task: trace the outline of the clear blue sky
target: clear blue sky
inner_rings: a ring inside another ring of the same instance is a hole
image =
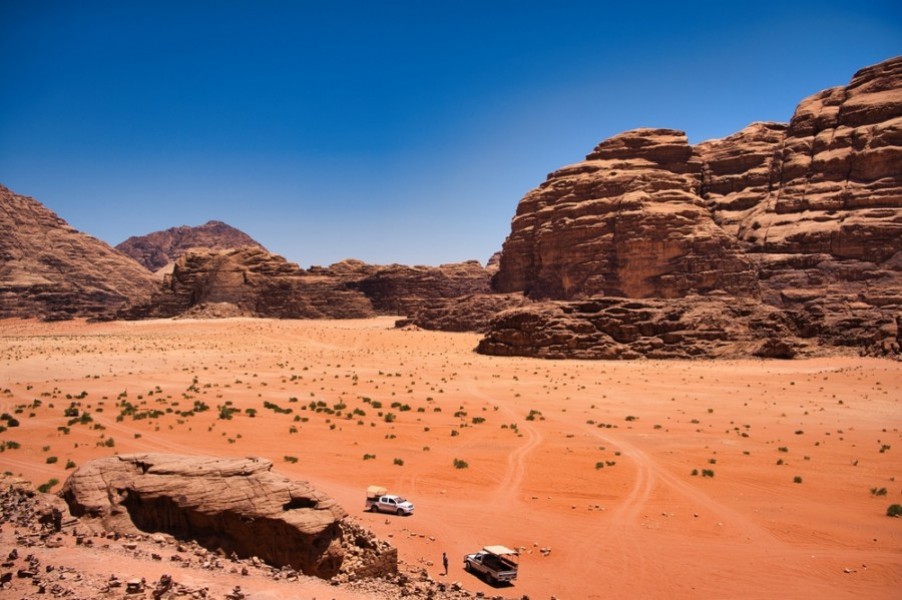
[[[305,267],[356,257],[371,263],[437,264],[474,258],[484,262],[504,242],[519,199],[558,167],[580,160],[602,139],[628,129],[650,126],[684,129],[692,142],[728,135],[757,120],[788,121],[799,99],[827,87],[845,84],[859,68],[902,53],[902,2],[858,0],[807,2],[649,2],[417,1],[395,2],[80,1],[0,0],[0,183],[42,202],[78,229],[114,245],[133,235],[217,218],[243,230],[270,249]]]

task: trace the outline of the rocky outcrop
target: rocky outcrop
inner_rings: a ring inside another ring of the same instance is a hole
[[[212,220],[200,226],[185,226],[175,227],[141,236],[134,236],[117,245],[116,249],[131,257],[151,271],[155,272],[169,265],[191,250],[199,249],[224,250],[246,247],[252,247],[265,250],[263,246],[245,233],[223,222]]]
[[[189,252],[176,261],[172,273],[165,276],[161,288],[150,301],[121,312],[120,317],[130,319],[187,316],[246,316],[284,318],[361,318],[374,316],[375,312],[369,300],[361,292],[347,288],[341,278],[325,273],[310,274],[284,258],[259,248],[244,247],[226,251],[202,250]]]
[[[475,261],[434,267],[376,266],[352,260],[343,261],[328,267],[315,267],[305,270],[279,256],[258,248],[244,247],[226,251],[198,250],[189,252],[176,261],[171,273],[164,276],[162,288],[147,302],[122,311],[120,317],[130,319],[186,316],[207,317],[246,316],[281,318],[364,318],[384,314],[410,314],[432,302],[489,290],[489,273]]]
[[[467,331],[476,332],[484,332],[488,331],[495,317],[507,310],[532,305],[533,301],[518,293],[512,294],[473,294],[447,299],[437,299],[428,301],[421,305],[407,318],[397,320],[396,327],[404,328],[413,326],[429,330],[461,332]]]
[[[461,263],[447,264],[436,267],[393,265],[380,267],[364,277],[349,284],[351,288],[359,290],[369,298],[377,312],[381,314],[410,315],[416,312],[429,303],[474,294],[481,294],[490,292],[490,278],[489,271],[475,260]]]
[[[803,338],[796,323],[782,311],[751,299],[740,300],[723,295],[666,300],[654,299],[597,298],[583,301],[537,303],[499,315],[488,334],[479,342],[478,352],[506,356],[531,356],[543,358],[616,359],[659,358],[725,358],[747,356],[786,358],[817,352],[817,341]]]
[[[146,299],[158,284],[143,267],[103,242],[74,229],[54,213],[32,198],[16,194],[0,184],[0,269],[0,318],[21,317],[55,320],[79,317],[97,318],[113,312],[131,303]]]
[[[588,298],[675,299],[727,295],[743,305],[757,300],[795,324],[800,336],[830,346],[845,346],[876,354],[898,354],[902,316],[902,60],[901,56],[857,72],[848,86],[825,90],[801,102],[789,124],[756,123],[731,136],[690,146],[682,132],[662,129],[633,130],[602,142],[584,161],[556,171],[520,202],[492,286],[497,292],[525,294],[528,298],[577,301]],[[508,315],[496,326],[506,329],[505,344],[483,343],[480,351],[508,353],[517,338],[525,349],[543,347],[530,323],[542,310],[529,306],[520,312],[524,329],[518,337],[512,334],[516,321]],[[624,303],[620,308],[625,324],[642,318]],[[555,320],[559,338],[569,328]],[[571,312],[581,315],[583,305],[576,304]],[[570,335],[578,336],[581,324]]]
[[[503,247],[499,270],[492,282],[498,292],[522,292],[535,299],[576,299],[600,294],[610,296],[675,298],[718,290],[745,297],[758,295],[758,279],[754,264],[744,254],[736,239],[717,225],[704,200],[698,195],[701,163],[682,132],[660,129],[643,129],[624,133],[599,144],[586,160],[557,171],[519,203],[509,236]]]
[[[158,532],[170,534],[177,538],[194,540],[206,547],[244,558],[256,556],[275,566],[289,566],[308,575],[329,578],[337,574],[342,564],[341,520],[347,515],[334,500],[304,482],[292,481],[273,472],[271,461],[257,458],[238,459],[178,456],[158,454],[133,454],[95,460],[80,466],[67,480],[61,492],[72,514],[86,523],[94,522],[106,530],[124,534]]]

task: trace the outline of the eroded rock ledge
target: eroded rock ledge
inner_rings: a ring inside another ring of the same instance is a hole
[[[304,482],[290,480],[273,472],[271,461],[259,458],[238,459],[157,454],[129,454],[91,461],[73,472],[61,492],[72,514],[86,524],[121,534],[166,533],[178,539],[193,540],[206,547],[243,558],[257,557],[272,565],[292,568],[305,574],[328,579],[340,573],[349,546],[361,547],[354,554],[356,576],[386,575],[397,571],[397,553],[356,528],[351,529],[354,542],[343,541],[342,520],[348,515],[335,501]]]

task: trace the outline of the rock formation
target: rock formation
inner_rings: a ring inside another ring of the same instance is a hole
[[[731,358],[753,356],[772,358],[791,358],[802,352],[809,353],[814,342],[799,337],[797,326],[790,317],[778,309],[751,299],[738,299],[723,294],[675,299],[635,299],[600,297],[582,301],[536,303],[524,310],[511,310],[499,315],[488,334],[479,343],[478,352],[497,355],[521,355],[545,358],[611,359]]]
[[[469,294],[452,298],[444,298],[427,300],[415,308],[409,317],[396,321],[396,327],[403,327],[413,326],[429,330],[461,332],[465,331],[484,332],[488,331],[494,319],[504,311],[534,304],[522,294],[514,293],[512,294]]]
[[[431,302],[489,290],[489,272],[475,261],[434,267],[376,266],[349,259],[328,267],[312,267],[306,270],[260,248],[245,247],[226,251],[202,250],[190,251],[176,261],[171,274],[165,275],[161,289],[147,302],[121,311],[120,316],[128,319],[185,316],[249,316],[283,318],[364,318],[384,314],[410,314]]]
[[[172,263],[192,249],[224,250],[245,247],[252,247],[265,250],[263,246],[245,233],[223,222],[212,220],[203,225],[194,227],[190,226],[175,227],[141,236],[134,236],[117,245],[116,249],[131,257],[154,273]]]
[[[381,314],[408,315],[412,314],[431,301],[455,298],[471,294],[483,294],[491,292],[489,271],[475,260],[461,263],[442,265],[438,267],[393,265],[380,267],[361,279],[350,284],[350,287],[361,291],[370,299],[375,310]]]
[[[722,290],[738,296],[754,296],[758,294],[757,275],[753,263],[744,255],[736,239],[718,226],[698,192],[701,163],[682,132],[659,129],[641,129],[622,134],[599,144],[586,160],[550,174],[547,181],[520,201],[493,283],[499,292],[522,292],[534,299],[574,299],[600,294],[611,296],[677,298],[688,294]]]
[[[520,202],[492,284],[496,292],[519,292],[532,299],[574,301],[596,297],[647,299],[694,299],[713,309],[706,296],[735,298],[734,307],[757,301],[768,306],[753,311],[779,309],[794,335],[829,346],[851,346],[873,354],[899,354],[902,318],[902,60],[902,56],[857,72],[848,86],[829,89],[802,101],[789,124],[756,123],[732,136],[691,146],[681,131],[645,128],[624,133],[600,143],[584,161],[556,171]],[[549,347],[535,323],[552,319],[558,339],[569,335],[578,347],[585,319],[560,319],[560,314],[585,315],[586,304],[577,304],[570,310],[532,305],[522,309],[520,318],[506,313],[480,351],[508,353],[519,343],[524,354]],[[626,302],[598,310],[609,315],[614,306],[626,325],[647,320],[628,312],[647,309],[647,304]],[[756,332],[752,329],[730,338],[739,341]],[[566,355],[566,344],[556,344],[555,355]]]
[[[147,303],[131,307],[119,314],[128,319],[185,316],[218,316],[247,316],[285,318],[362,318],[376,316],[372,305],[363,293],[346,287],[342,279],[327,272],[308,273],[281,257],[259,248],[245,247],[227,251],[205,250],[190,251],[176,261],[171,274],[165,275],[162,286]]]
[[[27,317],[55,320],[77,317],[99,317],[114,311],[132,302],[147,298],[159,284],[144,268],[105,243],[74,229],[54,213],[32,198],[16,194],[0,184],[0,269],[0,318]]]
[[[255,556],[277,566],[289,566],[308,575],[329,578],[339,573],[343,558],[340,521],[347,515],[332,499],[303,482],[293,481],[273,473],[271,461],[256,458],[240,459],[176,456],[157,454],[133,454],[94,460],[79,467],[67,480],[61,492],[72,514],[85,522],[95,521],[104,529],[122,534],[157,532],[170,534],[177,538],[194,540],[206,547],[243,557]]]

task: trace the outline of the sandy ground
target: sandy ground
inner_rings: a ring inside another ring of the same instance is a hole
[[[433,577],[492,595],[538,598],[899,598],[902,587],[902,520],[885,516],[890,504],[902,504],[902,363],[852,357],[789,361],[635,362],[545,361],[475,355],[476,335],[395,330],[391,318],[356,321],[154,321],[119,323],[0,321],[0,409],[20,422],[0,434],[0,468],[39,483],[64,480],[74,466],[110,453],[157,452],[267,457],[281,473],[311,482],[340,501],[350,515],[395,544],[404,563],[424,566]],[[521,548],[521,574],[513,587],[493,588],[463,571],[462,556],[489,543]],[[416,513],[408,518],[363,512],[364,490],[370,483],[383,485],[415,502]],[[72,407],[92,418],[83,424],[63,414]],[[451,557],[450,574],[442,575],[441,552]],[[226,408],[237,409],[229,420],[219,416]]]

